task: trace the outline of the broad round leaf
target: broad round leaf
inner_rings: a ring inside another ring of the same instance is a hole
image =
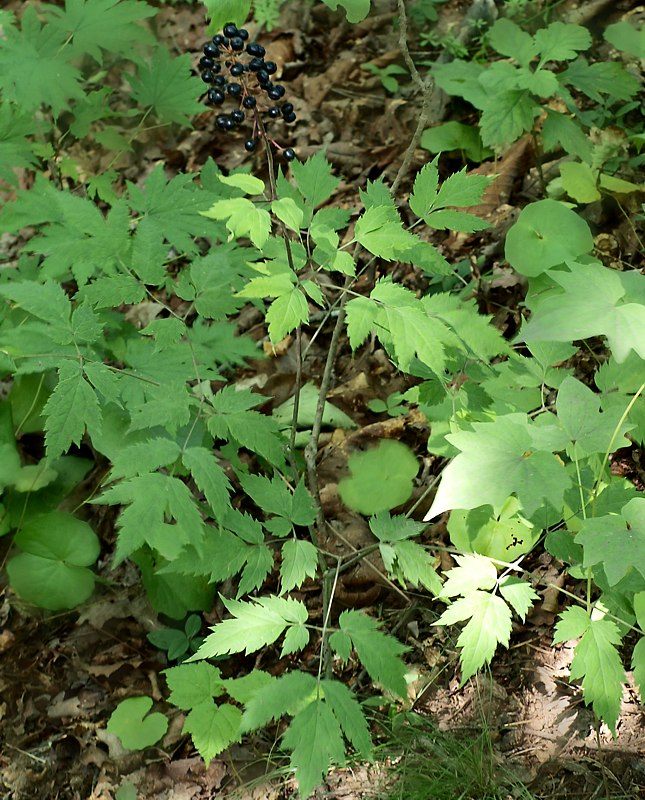
[[[100,552],[99,540],[88,524],[65,512],[54,511],[29,520],[14,539],[14,544],[27,553],[56,561],[79,566],[89,566],[95,562]]]
[[[365,515],[371,515],[397,507],[409,499],[413,489],[413,480],[419,468],[418,462],[411,450],[401,442],[384,440],[377,447],[365,452],[352,454],[347,462],[352,476],[342,480],[337,487],[342,500],[351,509]]]
[[[166,732],[168,725],[168,719],[162,714],[157,712],[148,714],[153,702],[151,698],[144,696],[129,698],[121,702],[112,714],[107,725],[107,730],[119,738],[124,748],[131,750],[143,749],[156,743]]]
[[[506,257],[515,270],[524,275],[531,277],[539,275],[553,267],[590,252],[593,248],[593,239],[588,226],[584,220],[564,205],[556,201],[547,199],[532,204],[523,209],[518,218],[507,234],[505,251]]]
[[[52,611],[73,608],[87,600],[93,591],[95,575],[85,567],[71,565],[55,560],[30,553],[21,553],[8,561],[7,570],[12,588],[26,601]]]

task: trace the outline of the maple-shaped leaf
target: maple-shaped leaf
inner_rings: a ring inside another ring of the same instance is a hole
[[[53,29],[59,31],[64,39],[73,57],[89,54],[101,65],[104,50],[123,56],[130,56],[135,44],[152,44],[156,41],[150,32],[136,22],[155,15],[158,11],[146,3],[135,0],[66,0],[64,9],[50,7],[50,24]]]
[[[400,697],[405,697],[407,692],[405,676],[406,668],[400,657],[408,649],[395,638],[379,630],[377,622],[365,614],[354,610],[342,612],[339,619],[340,631],[335,632],[330,638],[331,647],[341,656],[347,652],[347,640],[353,645],[358,657],[372,679]]]
[[[559,389],[556,402],[558,418],[573,445],[569,449],[573,457],[580,458],[596,453],[608,453],[613,443],[623,440],[625,433],[632,427],[621,419],[622,411],[615,409],[600,413],[600,397],[579,381],[571,376],[566,376]]]
[[[290,170],[297,185],[305,200],[312,209],[329,199],[340,182],[340,179],[332,175],[332,165],[326,160],[323,152],[320,151],[303,162],[295,161],[291,163]]]
[[[606,336],[613,354],[619,363],[625,360],[632,349],[641,357],[645,359],[645,337],[641,336],[645,325],[645,307],[640,299],[642,293],[645,289],[645,277],[637,272],[624,275],[597,263],[586,264],[574,263],[569,272],[560,271],[549,273],[554,281],[562,287],[563,292],[551,291],[542,299],[528,302],[534,312],[527,325],[523,327],[521,335],[524,341],[570,341],[600,335]],[[584,285],[584,295],[579,289]]]
[[[499,643],[508,648],[511,629],[511,611],[503,599],[493,594],[479,590],[475,590],[453,602],[435,624],[446,625],[470,619],[457,640],[457,644],[462,650],[460,657],[462,668],[462,685],[484,665],[490,663]]]
[[[324,0],[325,4],[333,10],[337,9],[339,5],[344,8],[348,22],[353,23],[362,21],[368,14],[370,10],[371,0]]]
[[[590,163],[592,158],[592,147],[589,139],[578,124],[570,117],[551,109],[547,109],[547,115],[542,128],[542,141],[545,152],[552,152],[561,147],[568,153],[576,156],[584,162]]]
[[[170,691],[169,701],[182,710],[187,710],[222,694],[225,690],[220,670],[214,666],[205,662],[184,664],[163,671]]]
[[[149,110],[162,122],[174,122],[192,128],[191,117],[204,109],[196,99],[200,92],[200,84],[197,78],[191,75],[191,58],[188,53],[174,58],[166,46],[160,44],[155,51],[149,64],[140,64],[136,75],[125,75],[132,88],[133,97],[144,109]]]
[[[77,197],[68,192],[58,192],[55,217],[31,239],[26,249],[31,252],[43,255],[42,271],[45,276],[57,279],[65,278],[71,271],[79,286],[83,286],[97,271],[109,274],[126,259],[130,246],[130,215],[125,201],[117,200],[106,217],[99,211],[93,202],[86,198]]]
[[[128,205],[141,216],[137,228],[151,229],[151,242],[168,241],[177,251],[190,254],[199,252],[194,238],[208,235],[209,226],[199,214],[204,205],[204,198],[196,188],[193,175],[179,174],[169,180],[165,178],[163,166],[159,163],[147,177],[143,188],[128,181]]]
[[[69,109],[72,100],[80,100],[85,96],[80,84],[81,75],[77,67],[73,66],[65,50],[66,36],[47,23],[42,24],[38,18],[38,12],[34,6],[26,4],[20,29],[11,27],[5,29],[0,52],[0,88],[5,102],[11,102],[24,111],[33,111],[42,105],[50,107],[56,118],[62,110]]]
[[[530,516],[547,502],[557,508],[561,508],[563,494],[571,483],[563,464],[553,453],[541,448],[540,427],[530,422],[525,414],[509,414],[488,422],[473,424],[473,431],[463,431],[446,436],[447,440],[461,451],[443,471],[440,485],[432,506],[424,519],[428,520],[447,510],[474,508],[481,505],[492,505],[498,515],[511,494],[517,496],[526,515]],[[550,442],[554,450],[564,448],[564,440]]]
[[[115,555],[115,564],[119,563],[146,543],[168,560],[176,559],[183,547],[190,545],[200,553],[204,536],[204,525],[200,512],[188,487],[178,478],[160,473],[150,473],[131,478],[105,491],[95,502],[126,506],[121,512],[117,522],[119,533]],[[166,516],[176,521],[173,525],[165,523]]]
[[[194,660],[243,651],[247,653],[254,652],[265,646],[274,642],[289,626],[303,627],[308,618],[308,611],[302,602],[294,599],[271,596],[257,599],[251,602],[223,599],[224,604],[233,617],[217,624],[197,652],[190,660]]]
[[[574,541],[582,545],[584,554],[583,566],[587,568],[602,563],[610,587],[616,584],[632,570],[636,570],[645,578],[645,499],[638,497],[629,501],[621,510],[620,514],[613,514],[584,520],[580,531]]]
[[[217,705],[213,701],[201,703],[190,710],[186,717],[182,732],[190,734],[196,749],[203,759],[207,768],[213,758],[234,743],[240,741],[240,725],[242,713],[238,707],[228,703]]]
[[[58,370],[58,381],[43,410],[45,418],[45,442],[48,458],[53,459],[66,452],[72,444],[80,445],[81,439],[86,430],[100,432],[102,420],[101,409],[95,392],[90,383],[86,381],[83,373],[78,364],[63,361]]]
[[[0,179],[15,186],[17,182],[17,177],[13,170],[17,168],[27,168],[34,167],[38,161],[37,157],[32,148],[30,137],[36,134],[38,123],[30,114],[25,113],[9,103],[1,103],[0,108]]]
[[[181,273],[175,290],[177,295],[183,299],[194,302],[196,311],[205,319],[222,320],[238,311],[244,302],[234,295],[244,287],[246,279],[250,277],[251,271],[247,265],[249,252],[230,244],[221,244],[207,255],[193,259],[189,267]]]
[[[593,619],[579,605],[567,609],[562,613],[555,629],[554,644],[581,637],[575,648],[570,674],[572,680],[582,679],[583,695],[586,703],[591,703],[595,714],[606,723],[615,737],[616,725],[620,711],[625,673],[618,650],[621,640],[620,631],[615,622],[605,618]]]
[[[420,535],[425,528],[425,525],[402,515],[395,515],[393,518],[387,511],[376,514],[370,518],[369,525],[371,532],[382,542],[396,542]]]

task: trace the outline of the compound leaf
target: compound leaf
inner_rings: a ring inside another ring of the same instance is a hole
[[[407,692],[405,677],[406,671],[405,665],[399,656],[408,649],[393,637],[378,630],[377,622],[365,614],[353,610],[343,612],[339,619],[340,631],[349,638],[361,662],[373,680],[400,697],[405,697]],[[335,632],[330,639],[338,638]]]
[[[636,570],[645,578],[645,499],[638,497],[629,501],[621,510],[620,515],[614,514],[584,520],[580,531],[575,538],[575,542],[582,544],[584,553],[583,566],[590,567],[602,563],[610,587],[616,584],[631,570]]]
[[[148,31],[136,22],[155,15],[158,11],[146,3],[133,0],[66,0],[64,9],[49,7],[52,14],[50,24],[53,29],[60,31],[67,44],[74,56],[90,55],[101,65],[104,50],[127,57],[131,54],[133,46],[138,43],[151,44],[156,40]]]
[[[199,82],[191,73],[191,58],[188,53],[174,58],[166,46],[160,44],[155,51],[149,64],[140,64],[136,75],[125,75],[132,88],[133,97],[144,109],[150,109],[161,122],[173,122],[192,128],[191,117],[203,110],[195,98],[199,95]]]

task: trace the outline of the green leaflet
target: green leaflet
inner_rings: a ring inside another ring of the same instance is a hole
[[[613,621],[602,618],[591,618],[581,607],[575,606],[564,611],[555,627],[554,643],[563,642],[580,637],[580,641],[575,646],[570,675],[572,680],[582,679],[583,694],[586,702],[591,703],[597,716],[605,721],[616,737],[616,725],[620,710],[625,673],[617,647],[621,641],[618,627]]]
[[[400,657],[407,649],[394,638],[378,630],[377,622],[366,615],[356,611],[344,611],[339,618],[340,630],[330,636],[330,645],[344,661],[346,660],[353,645],[361,662],[374,681],[381,684],[385,688],[401,697],[406,697],[405,666]]]
[[[302,602],[290,598],[264,597],[251,602],[246,602],[222,599],[225,605],[233,617],[220,623],[213,628],[213,633],[208,636],[198,651],[190,660],[194,660],[241,651],[254,652],[278,639],[287,628],[296,627],[303,628],[308,616],[307,610]]]

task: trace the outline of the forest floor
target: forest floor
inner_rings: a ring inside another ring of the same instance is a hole
[[[160,623],[145,598],[135,566],[125,564],[112,571],[113,514],[95,520],[104,544],[100,571],[105,584],[82,609],[62,614],[39,614],[21,604],[6,588],[0,594],[0,799],[5,800],[108,800],[131,797],[122,787],[131,782],[144,800],[194,800],[230,796],[270,800],[294,796],[294,785],[268,756],[277,742],[258,738],[233,748],[206,768],[182,730],[182,713],[168,707],[172,723],[159,747],[136,753],[123,750],[105,726],[117,700],[146,693],[163,706],[165,688],[157,679],[169,661],[145,636]],[[397,754],[392,742],[376,763],[333,772],[318,798],[384,797],[391,777],[407,758],[411,769],[420,769],[418,759],[445,732],[460,737],[466,751],[485,739],[494,775],[515,774],[501,798],[645,798],[645,714],[635,693],[626,692],[616,740],[603,728],[598,729],[577,688],[567,682],[572,650],[551,644],[553,625],[562,598],[548,590],[488,673],[460,688],[457,651],[453,635],[432,625],[437,616],[428,597],[403,594],[366,565],[344,575],[337,596],[344,607],[380,606],[384,620],[410,648],[408,658],[420,677],[410,688],[410,704],[429,719],[427,732]],[[335,205],[352,204],[357,188],[382,175],[392,181],[417,122],[420,102],[404,78],[398,91],[390,94],[362,64],[401,64],[391,2],[378,3],[365,21],[351,26],[321,3],[289,2],[274,30],[259,35],[283,76],[298,117],[290,142],[301,160],[323,149],[342,180],[332,201]],[[367,347],[354,358],[346,341],[340,349],[330,400],[353,418],[359,427],[341,436],[330,431],[322,441],[320,480],[327,516],[342,524],[348,547],[360,548],[367,526],[359,519],[344,516],[334,490],[350,449],[382,437],[402,439],[424,458],[425,474],[432,474],[433,459],[425,450],[428,428],[419,415],[392,416],[370,412],[367,403],[408,387],[381,349]],[[481,308],[510,337],[519,325],[522,280],[502,263],[505,230],[526,203],[542,197],[531,140],[527,136],[496,161],[487,161],[476,171],[500,174],[480,213],[494,224],[476,235],[436,233],[433,240],[450,262],[465,265]],[[206,110],[194,120],[194,130],[151,130],[122,168],[130,181],[142,182],[160,160],[171,173],[197,171],[210,155],[224,171],[250,164],[263,177],[262,157],[246,154],[239,136],[216,132],[213,112]],[[230,378],[264,393],[269,411],[291,396],[295,383],[295,356],[287,342],[283,350],[244,367]],[[157,33],[179,52],[198,53],[205,36],[201,6],[163,6],[156,20]],[[608,259],[618,261],[634,247],[628,229],[610,207],[596,207],[592,223]],[[595,31],[620,18],[636,5],[622,0],[603,2],[589,2],[587,24]],[[308,347],[303,380],[319,382],[332,329],[327,325]],[[460,23],[471,2],[450,0],[440,6],[440,31]],[[568,579],[559,563],[542,553],[530,568],[563,587]],[[427,288],[427,280],[406,265],[391,266],[393,278],[414,290]],[[248,311],[240,316],[240,328],[260,342],[265,335],[262,316]],[[276,649],[264,650],[255,665],[278,674],[285,668]],[[625,451],[621,471],[642,487],[640,469],[632,451]],[[414,173],[432,157],[419,147],[401,188],[408,193]],[[446,97],[436,97],[433,122],[455,118]],[[418,519],[429,508],[421,475],[416,496]],[[444,524],[431,527],[427,541],[437,544],[448,542]],[[411,43],[412,56],[420,62],[439,54]],[[559,20],[580,10],[567,0],[556,6]],[[440,163],[446,174],[463,167],[460,159]],[[362,677],[347,668],[347,680],[360,690]],[[520,794],[520,781],[530,794]]]

